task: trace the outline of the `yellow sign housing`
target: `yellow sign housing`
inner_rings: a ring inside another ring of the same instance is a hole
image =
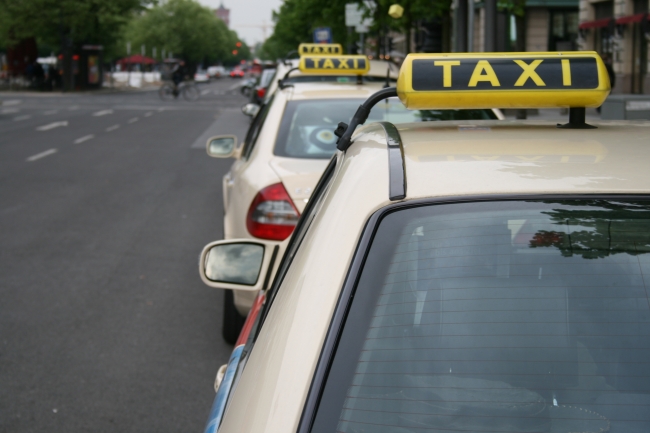
[[[370,66],[368,58],[362,55],[319,56],[310,55],[300,57],[299,68],[301,72],[310,74],[333,75],[363,75],[369,72]]]
[[[522,53],[486,53],[408,54],[401,67],[397,85],[397,94],[408,109],[429,109],[514,108],[597,107],[603,104],[611,89],[608,75],[603,61],[596,52],[526,52]]]
[[[306,43],[301,43],[298,48],[298,52],[300,56],[307,55],[343,55],[343,50],[341,44],[333,43],[335,44],[328,44]]]

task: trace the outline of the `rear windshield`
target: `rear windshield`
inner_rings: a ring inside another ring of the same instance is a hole
[[[274,151],[274,155],[301,158],[314,158],[329,159],[336,149],[336,143],[337,137],[333,133],[339,122],[349,123],[356,110],[366,99],[327,99],[291,101],[287,104],[278,135]],[[448,120],[471,120],[496,119],[496,115],[490,110],[481,109],[465,110],[407,110],[398,98],[391,98],[377,104],[371,111],[366,124],[377,121],[386,121],[394,123],[405,123],[425,121]]]
[[[461,432],[638,433],[650,431],[650,201],[586,200],[465,203],[427,206],[394,212],[383,219],[374,238],[349,311],[316,416],[313,432]]]

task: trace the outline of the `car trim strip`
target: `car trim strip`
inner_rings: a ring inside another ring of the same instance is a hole
[[[584,194],[503,194],[442,197],[419,199],[390,204],[374,212],[367,221],[354,254],[334,311],[312,379],[298,425],[297,433],[307,433],[311,430],[329,372],[348,313],[359,278],[367,257],[370,246],[380,223],[384,216],[395,211],[419,206],[475,202],[501,201],[540,200],[565,200],[589,198],[608,199],[649,199],[649,194],[626,193],[616,194]]]
[[[391,122],[377,122],[385,130],[388,152],[389,174],[389,199],[392,201],[401,200],[406,197],[406,178],[404,156],[402,141],[399,133],[396,127]]]
[[[204,433],[216,433],[222,420],[229,394],[232,387],[233,381],[244,346],[243,344],[234,349],[230,357],[226,371],[217,391]]]

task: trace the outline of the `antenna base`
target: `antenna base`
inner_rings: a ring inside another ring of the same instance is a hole
[[[590,125],[585,122],[586,118],[586,109],[583,107],[573,107],[569,109],[569,123],[565,124],[557,124],[557,128],[568,129],[596,129],[596,126]]]

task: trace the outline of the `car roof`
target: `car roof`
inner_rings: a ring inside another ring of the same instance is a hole
[[[650,158],[650,121],[591,122],[598,129],[558,129],[555,123],[547,121],[490,121],[462,121],[428,122],[395,125],[402,142],[406,186],[406,199],[432,197],[504,194],[650,193],[650,178],[647,174],[647,162]],[[386,135],[381,126],[370,124],[355,132],[353,147],[374,147],[388,144],[382,139]]]
[[[358,98],[364,100],[379,90],[384,86],[380,83],[366,83],[359,85],[354,82],[347,83],[327,82],[317,82],[313,83],[295,83],[283,90],[288,96],[288,100],[319,99]]]

